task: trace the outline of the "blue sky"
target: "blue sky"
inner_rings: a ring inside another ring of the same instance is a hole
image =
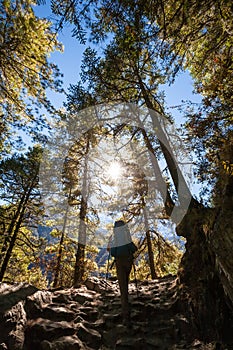
[[[56,52],[51,55],[50,60],[57,64],[64,76],[63,81],[64,85],[63,86],[66,92],[70,84],[76,84],[80,78],[79,75],[83,51],[85,50],[86,46],[80,44],[76,38],[72,37],[71,28],[67,23],[58,36],[59,41],[64,45],[64,52],[62,53]],[[175,119],[178,124],[184,122],[181,118],[179,111],[170,107],[181,105],[182,101],[189,100],[193,102],[200,102],[201,98],[198,94],[193,94],[193,82],[188,72],[178,74],[174,84],[170,87],[165,85],[161,88],[165,91],[166,99],[166,103],[169,111]],[[49,4],[45,5],[36,6],[35,11],[38,16],[49,18],[55,17],[51,13]],[[51,92],[47,94],[56,107],[61,107],[63,102],[65,101],[65,96]]]
[[[64,84],[63,86],[66,92],[70,84],[76,84],[80,79],[79,75],[83,52],[88,45],[81,45],[76,38],[72,37],[72,27],[66,23],[63,29],[58,36],[59,41],[64,45],[64,53],[57,52],[53,53],[50,58],[51,61],[57,64],[64,76],[63,80]],[[201,101],[201,96],[193,93],[193,82],[191,77],[186,71],[177,76],[174,84],[170,86],[165,85],[160,88],[165,91],[165,99],[168,110],[174,119],[177,126],[178,126],[186,121],[181,115],[177,109],[172,107],[183,104],[183,101],[190,100],[197,103]],[[48,96],[51,101],[57,108],[61,107],[65,101],[65,95],[63,95],[49,91]],[[55,17],[51,13],[49,5],[41,5],[36,7],[35,11],[38,16],[44,17],[49,19]],[[199,186],[195,187],[194,192],[198,192]]]
[[[67,91],[70,84],[76,84],[80,79],[79,73],[82,59],[82,55],[86,47],[85,45],[81,45],[72,35],[72,28],[67,24],[59,34],[58,37],[59,41],[64,45],[64,53],[57,52],[51,55],[50,61],[55,62],[64,76],[63,80],[64,82],[63,88]],[[192,94],[193,88],[193,82],[189,74],[186,72],[184,73],[180,73],[173,85],[169,86],[163,86],[162,88],[165,92],[165,98],[168,109],[177,124],[184,123],[178,110],[171,107],[177,106],[182,104],[182,101],[189,100],[193,102],[200,102],[200,96]],[[63,95],[49,91],[48,93],[48,97],[57,108],[61,107],[65,101],[65,95]],[[36,14],[42,17],[49,18],[51,16],[51,11],[49,5],[41,5],[36,7]],[[197,193],[200,187],[193,185],[192,192]],[[107,220],[105,215],[103,220]],[[171,229],[172,233],[173,229]]]

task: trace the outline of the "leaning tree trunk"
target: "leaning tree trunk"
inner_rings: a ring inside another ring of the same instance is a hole
[[[221,243],[225,242],[221,248],[222,256],[220,260],[218,257],[218,249],[213,249],[205,232],[205,228],[209,226],[208,220],[209,210],[205,208],[192,197],[189,189],[174,156],[166,136],[156,117],[153,113],[154,107],[148,95],[144,85],[139,75],[140,85],[145,102],[150,112],[153,125],[159,136],[159,143],[176,190],[181,207],[186,205],[191,197],[191,202],[187,213],[177,228],[177,233],[187,239],[186,250],[181,264],[180,281],[184,292],[187,290],[190,296],[191,304],[197,329],[199,334],[204,340],[219,339],[228,339],[228,334],[232,334],[233,328],[232,314],[227,301],[231,303],[233,296],[233,272],[230,264],[232,257],[227,264],[224,252],[226,251],[232,254],[233,243],[231,232],[227,235],[222,234],[222,239],[216,239],[213,233],[212,240],[217,246]],[[216,266],[216,264],[222,271],[222,279]],[[229,189],[228,193],[232,193],[232,187],[229,183]],[[222,213],[222,221],[227,218]],[[228,161],[232,164],[232,156]],[[226,294],[226,290],[230,294],[230,298]],[[216,222],[215,229],[215,233],[218,225]],[[220,222],[221,215],[217,221]],[[230,206],[232,209],[232,200]],[[218,229],[221,233],[221,228]],[[225,332],[230,329],[230,332]]]
[[[12,235],[13,237],[14,229],[15,227],[19,218],[22,208],[24,204],[26,194],[24,193],[21,199],[19,205],[18,203],[17,209],[14,215],[11,220],[8,228],[6,234],[6,236],[3,243],[0,255],[0,264],[3,262],[4,258],[11,241]]]
[[[3,280],[5,273],[11,257],[13,249],[15,245],[21,225],[23,221],[24,214],[26,207],[24,203],[22,210],[18,219],[15,226],[12,237],[11,236],[10,242],[8,247],[4,258],[1,266],[0,273],[0,282]]]
[[[15,216],[13,221],[10,226],[10,230],[12,231],[12,235],[10,239],[10,242],[3,260],[0,271],[0,281],[4,280],[3,279],[13,251],[18,235],[20,229],[24,219],[24,215],[27,208],[28,202],[29,200],[34,187],[34,183],[37,177],[37,174],[36,174],[27,190],[23,195],[18,208],[17,209],[17,216]]]

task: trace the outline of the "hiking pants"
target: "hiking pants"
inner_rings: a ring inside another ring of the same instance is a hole
[[[116,260],[116,264],[117,276],[120,289],[121,299],[122,312],[122,316],[128,318],[129,316],[129,312],[128,293],[128,289],[129,277],[130,273],[133,263],[133,256],[129,255],[131,256],[125,256],[117,257]]]

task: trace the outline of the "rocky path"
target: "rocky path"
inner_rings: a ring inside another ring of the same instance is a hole
[[[0,350],[58,350],[95,349],[110,350],[137,349],[144,350],[157,349],[162,350],[177,349],[224,349],[215,344],[204,344],[198,340],[187,316],[187,308],[178,301],[176,279],[173,275],[162,279],[146,282],[138,284],[138,295],[134,284],[130,284],[131,324],[127,327],[122,324],[120,312],[120,297],[118,291],[117,282],[108,282],[94,278],[87,280],[85,285],[78,288],[65,289],[53,291],[41,291],[31,286],[19,284],[12,285],[0,284]]]

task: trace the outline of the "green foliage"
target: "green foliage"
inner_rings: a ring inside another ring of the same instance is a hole
[[[29,248],[31,254],[36,254],[35,250],[40,248],[40,244],[36,240],[32,233],[38,225],[42,211],[41,207],[40,196],[38,188],[38,179],[39,163],[41,156],[41,147],[35,147],[29,150],[27,154],[23,155],[14,155],[10,158],[6,159],[0,163],[0,199],[3,204],[0,213],[1,215],[0,220],[2,229],[1,250],[1,254],[0,258],[1,266],[0,275],[1,273],[1,280],[8,270],[14,255],[18,256],[21,250],[23,256],[27,257],[28,253],[23,250]],[[22,267],[19,263],[18,266],[12,267],[25,270],[25,265],[28,261],[22,258]],[[26,274],[22,272],[23,277]]]
[[[38,145],[33,148],[29,148],[28,152],[25,155],[16,153],[11,156],[0,162],[0,197],[3,203],[7,203],[12,205],[16,205],[25,194],[31,185],[31,191],[29,200],[28,205],[31,200],[38,204],[39,200],[38,180],[39,180],[38,176],[40,161],[42,154],[42,148]]]
[[[77,242],[65,236],[62,247],[62,251],[58,282],[56,287],[64,287],[68,288],[74,285],[75,256],[77,249]],[[47,245],[45,249],[41,254],[43,263],[45,268],[45,276],[49,279],[53,281],[57,265],[58,252],[60,247],[59,242],[55,242]],[[97,248],[90,246],[86,246],[85,250],[84,269],[84,274],[83,279],[85,279],[94,272],[98,270],[97,264],[95,262],[95,258],[98,252]]]
[[[158,18],[158,22],[161,27],[164,39],[168,41],[173,51],[181,58],[182,66],[189,69],[195,82],[195,91],[202,94],[203,98],[202,103],[197,112],[193,112],[191,109],[184,111],[189,120],[186,125],[188,132],[188,140],[195,148],[197,154],[198,166],[197,174],[201,182],[206,183],[203,195],[208,187],[212,189],[216,181],[221,175],[221,169],[222,165],[219,161],[226,140],[231,138],[229,131],[232,127],[233,116],[232,113],[232,71],[233,67],[232,62],[232,5],[231,1],[218,1],[208,0],[204,2],[194,1],[171,1],[162,2],[150,16]],[[211,190],[209,196],[211,199]]]
[[[232,81],[231,77],[232,69],[232,19],[231,17],[232,5],[231,1],[227,0],[216,1],[210,0],[201,3],[197,0],[187,1],[177,1],[171,0],[163,3],[163,9],[158,10],[157,14],[160,26],[162,27],[165,38],[170,44],[173,51],[183,58],[184,67],[188,68],[195,80],[197,90],[209,99],[219,98],[222,103],[229,102],[230,94],[232,90]]]
[[[1,43],[0,48],[0,102],[1,106],[0,111],[1,119],[0,130],[2,135],[1,142],[11,134],[14,127],[14,132],[17,128],[32,131],[39,131],[45,124],[45,118],[41,116],[38,108],[42,106],[46,107],[49,112],[53,111],[50,101],[46,97],[46,89],[50,88],[60,92],[61,86],[60,73],[55,65],[49,62],[49,55],[56,50],[61,50],[61,46],[56,39],[56,34],[52,31],[50,22],[36,17],[33,11],[34,1],[9,1],[1,0],[0,5],[0,38]]]
[[[86,249],[85,265],[85,270],[84,279],[86,279],[94,273],[96,274],[98,270],[98,266],[96,262],[95,262],[97,254],[98,254],[99,250],[97,247],[93,246],[87,246]]]
[[[79,40],[81,44],[85,44],[86,40],[86,33],[80,20],[80,14],[78,10],[77,12],[78,6],[80,9],[83,4],[84,8],[81,12],[82,12],[82,17],[85,16],[86,20],[87,20],[85,13],[89,11],[90,4],[94,1],[90,0],[87,4],[85,0],[80,0],[79,2],[67,0],[64,1],[62,0],[55,1],[57,0],[51,0],[51,6],[52,12],[56,15],[60,17],[60,20],[58,24],[58,30],[62,29],[64,25],[65,22],[68,22],[74,25],[72,32],[73,32],[73,36],[74,36]]]
[[[188,68],[195,80],[195,89],[204,96],[203,102],[199,111],[195,113],[189,110],[186,114],[189,118],[187,125],[189,136],[189,141],[194,144],[200,158],[199,172],[202,182],[210,177],[213,184],[219,176],[224,178],[215,191],[220,193],[226,182],[222,173],[224,169],[223,164],[232,164],[232,159],[223,152],[230,141],[232,136],[229,130],[232,124],[232,102],[231,98],[232,84],[231,76],[232,70],[232,29],[229,15],[231,6],[229,1],[221,1],[217,2],[210,0],[204,3],[197,1],[152,1],[152,6],[144,1],[105,1],[97,2],[91,1],[89,10],[82,1],[76,7],[69,8],[69,2],[65,2],[59,15],[69,14],[62,10],[72,9],[72,16],[62,17],[69,20],[75,15],[80,14],[80,22],[85,18],[87,25],[91,31],[91,39],[95,42],[106,39],[110,32],[109,38],[102,55],[89,48],[85,52],[82,66],[81,83],[71,86],[67,106],[68,110],[72,113],[86,107],[103,102],[121,101],[134,102],[139,105],[145,104],[150,108],[163,113],[164,107],[164,97],[158,93],[160,85],[175,79],[178,71]],[[152,241],[153,245],[154,261],[158,277],[170,273],[176,273],[183,253],[180,249],[156,234]],[[124,191],[124,198],[134,205],[134,209],[124,214],[136,222],[141,215],[142,203],[133,204],[133,199],[140,201],[140,192],[143,188],[135,183],[134,193],[128,190]],[[137,274],[140,279],[148,278],[150,274],[148,259],[148,255],[145,249],[138,258]],[[119,128],[120,132],[115,129],[113,134],[116,142],[116,136],[131,135],[135,142],[138,135],[135,130]],[[158,145],[152,137],[148,135],[153,151]],[[155,212],[151,212],[149,219],[150,223]],[[119,203],[115,202],[111,208],[117,207]],[[95,14],[95,19],[91,18],[91,14]],[[138,137],[139,144],[143,138]],[[150,209],[154,206],[149,204]]]
[[[85,2],[80,1],[78,5],[72,7],[73,12],[79,15],[80,23],[90,31],[92,41],[108,43],[104,55],[104,59],[97,57],[92,50],[88,49],[84,57],[84,64],[83,79],[89,90],[93,88],[96,101],[102,100],[109,101],[113,100],[134,101],[138,102],[143,97],[140,88],[144,86],[155,109],[161,111],[162,107],[158,104],[164,99],[157,95],[156,84],[168,81],[173,82],[178,72],[187,68],[191,73],[195,83],[195,91],[202,94],[203,101],[197,113],[189,109],[184,111],[185,116],[189,118],[187,124],[188,140],[197,149],[198,167],[197,175],[203,183],[210,178],[209,185],[213,185],[221,171],[218,159],[225,140],[230,138],[228,131],[232,126],[232,15],[232,4],[230,0],[222,0],[218,1],[210,0],[203,2],[196,0],[188,1],[180,1],[174,0],[162,1],[154,0],[150,2],[138,0],[133,2],[128,0],[118,0],[113,2],[109,0],[98,1],[90,1],[89,6],[85,6]],[[71,2],[67,0],[65,8],[71,8]],[[143,82],[139,88],[139,81]]]
[[[79,111],[83,107],[88,107],[94,102],[133,102],[140,106],[144,104],[148,107],[163,114],[163,99],[158,93],[159,84],[164,83],[166,79],[159,51],[151,46],[151,34],[155,28],[151,25],[147,25],[142,17],[141,21],[136,15],[132,18],[127,18],[127,24],[121,19],[114,38],[104,51],[104,57],[98,57],[95,51],[88,48],[84,54],[81,76],[83,87],[79,81],[76,87],[72,85],[68,99],[67,107],[72,114]],[[117,200],[112,196],[111,200],[107,199],[108,211],[116,212],[123,211],[128,220],[133,220],[137,216],[145,216],[145,205],[151,208],[149,219],[145,218],[143,231],[147,233],[151,217],[155,211],[155,200],[153,193],[149,193],[150,198],[146,198],[148,190],[145,175],[137,164],[139,159],[134,159],[134,155],[151,153],[156,154],[155,150],[158,146],[158,140],[151,133],[143,131],[143,123],[142,128],[132,127],[125,125],[112,125],[108,120],[105,129],[110,129],[105,138],[108,146],[112,140],[119,149],[117,156],[121,159],[124,174],[121,176],[120,191],[116,194]],[[103,183],[105,187],[109,185],[107,178]],[[156,36],[153,42],[159,44]],[[127,143],[131,145],[133,149],[127,148]],[[152,254],[151,249],[148,248],[150,257]],[[120,31],[121,26],[125,27],[124,31]],[[145,155],[145,162],[150,163]],[[94,161],[97,163],[98,155]],[[103,210],[103,197],[101,206]],[[135,33],[131,36],[132,29]],[[113,181],[112,187],[116,186]],[[105,155],[109,152],[105,150]],[[149,260],[153,262],[153,257]]]
[[[25,282],[34,285],[39,288],[46,288],[48,283],[45,276],[43,274],[39,263],[40,261],[39,257],[42,246],[40,240],[35,237],[31,231],[25,228],[22,228],[20,233],[19,233],[14,247],[11,256],[6,272],[4,276],[4,281],[9,283],[18,282]]]
[[[117,275],[116,272],[116,266],[114,262],[114,258],[110,256],[108,261],[108,259],[107,259],[104,264],[99,267],[98,271],[99,275],[109,278],[111,278],[110,277],[115,279]]]
[[[76,242],[72,241],[69,237],[65,236],[63,241],[61,259],[59,269],[59,273],[57,285],[56,287],[60,286],[67,288],[73,286],[73,280],[75,261]],[[57,265],[57,261],[59,254],[60,244],[58,239],[56,241],[48,244],[45,249],[42,253],[42,260],[45,270],[45,275],[52,285],[56,271]],[[57,230],[53,230],[57,232],[57,238],[62,234]],[[50,233],[54,236],[52,232]]]
[[[152,242],[154,258],[155,269],[158,277],[162,277],[169,274],[173,274],[173,275],[177,274],[183,253],[183,251],[173,243],[168,240],[163,238],[162,236],[157,233],[155,237],[153,237]],[[148,253],[147,255],[146,250],[142,245],[141,252],[136,261],[137,261],[136,265],[137,271],[137,278],[141,280],[151,279],[151,273],[148,258]],[[134,278],[134,274],[132,270],[131,274],[131,278]]]

